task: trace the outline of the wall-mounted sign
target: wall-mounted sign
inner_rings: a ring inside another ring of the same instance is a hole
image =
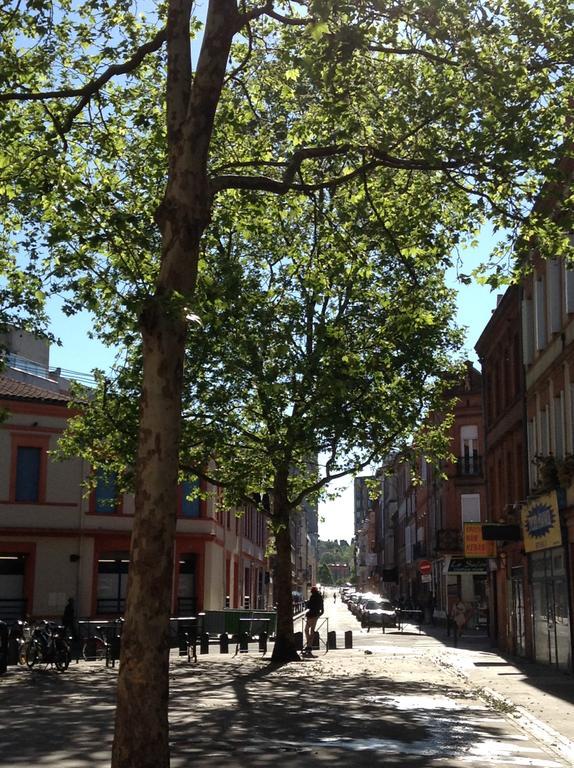
[[[484,558],[472,558],[468,559],[464,558],[455,558],[453,557],[449,564],[448,571],[449,574],[461,574],[466,573],[485,574],[487,571],[487,567],[488,559]]]
[[[482,523],[464,523],[464,553],[466,558],[483,558],[496,557],[496,542],[484,540],[482,532]]]
[[[552,492],[533,500],[522,509],[522,523],[525,552],[531,552],[561,546],[562,542],[559,511],[556,493]]]

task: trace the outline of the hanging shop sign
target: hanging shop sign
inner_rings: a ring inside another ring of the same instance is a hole
[[[483,558],[496,557],[496,542],[484,540],[483,536],[481,523],[464,523],[464,553],[466,558]]]
[[[522,523],[524,542],[524,548],[527,553],[555,547],[562,545],[562,540],[557,496],[554,491],[550,493],[532,500],[522,511]]]
[[[455,558],[453,557],[450,562],[448,569],[448,574],[461,574],[465,573],[482,574],[486,574],[487,570],[488,558]]]

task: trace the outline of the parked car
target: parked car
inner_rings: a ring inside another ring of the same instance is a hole
[[[357,592],[350,592],[347,598],[347,608],[352,612],[354,612],[354,608],[359,598],[361,593]]]
[[[371,627],[369,626],[397,627],[397,616],[396,611],[390,600],[383,598],[369,599],[364,603],[360,617],[362,626]]]

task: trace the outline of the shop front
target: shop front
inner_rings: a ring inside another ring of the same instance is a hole
[[[529,583],[532,600],[532,631],[535,660],[541,663],[552,665],[565,671],[572,671],[572,645],[568,582],[568,569],[567,554],[563,541],[557,494],[553,492],[533,500],[522,511],[522,521],[525,552],[528,558]]]

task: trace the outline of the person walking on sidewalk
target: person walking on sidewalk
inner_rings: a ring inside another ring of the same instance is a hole
[[[461,596],[459,596],[452,609],[452,614],[455,646],[460,637],[462,636],[462,630],[467,621],[467,608]]]
[[[324,613],[324,601],[317,587],[312,586],[310,597],[306,604],[307,611],[306,614],[306,620],[304,632],[305,634],[305,647],[303,651],[303,655],[312,655],[312,650],[313,638],[318,618]]]

